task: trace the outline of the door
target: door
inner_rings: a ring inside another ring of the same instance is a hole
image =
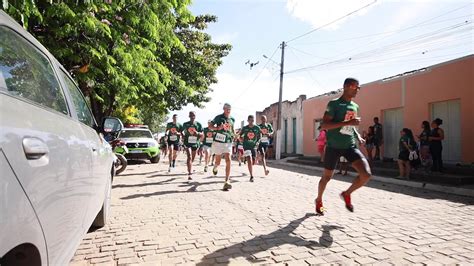
[[[297,120],[298,119],[294,118],[292,120],[292,139],[293,153],[296,154],[297,152]]]
[[[0,143],[36,213],[46,240],[49,265],[64,265],[68,263],[85,232],[81,222],[85,214],[87,198],[87,179],[91,174],[91,152],[78,124],[72,117],[64,94],[50,60],[42,51],[14,31],[0,26],[0,78],[4,79],[0,91],[1,102],[0,107],[1,120]]]
[[[440,127],[444,130],[445,136],[443,143],[443,160],[450,162],[461,162],[461,131],[460,124],[461,126],[460,115],[460,100],[452,100],[446,101],[431,104],[431,121],[437,118],[443,119],[443,123]]]
[[[284,153],[287,153],[287,149],[288,137],[288,121],[286,118],[284,121]]]
[[[383,137],[384,141],[383,150],[384,157],[388,158],[397,159],[399,151],[398,150],[398,146],[400,138],[400,132],[403,128],[403,108],[398,108],[396,109],[389,109],[383,111]]]

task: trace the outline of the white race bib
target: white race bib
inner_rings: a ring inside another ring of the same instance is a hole
[[[206,143],[213,143],[213,138],[211,137],[207,137],[206,139]]]
[[[340,129],[340,133],[346,135],[353,135],[354,133],[354,127],[352,126],[345,126]]]
[[[216,141],[221,142],[225,142],[226,138],[226,137],[225,135],[220,133],[216,133],[215,138]]]
[[[170,141],[177,141],[178,137],[177,139],[177,135],[171,135],[169,138]]]
[[[269,141],[268,137],[267,136],[263,136],[261,139],[261,143],[268,143]]]
[[[188,143],[191,144],[196,144],[197,142],[197,137],[195,136],[189,136],[188,139]]]

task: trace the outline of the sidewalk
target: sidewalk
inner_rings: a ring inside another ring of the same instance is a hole
[[[431,191],[433,191],[474,198],[474,185],[450,186],[452,185],[437,184],[419,181],[411,180],[406,180],[396,179],[392,177],[387,177],[375,175],[371,177],[371,182],[375,181],[378,182],[399,185]],[[272,160],[267,161],[270,166],[293,167],[309,170],[315,170],[321,172],[323,171],[323,168],[318,166],[298,164],[289,162],[291,160],[296,159],[293,157],[289,157],[278,161]],[[353,177],[356,175],[350,171],[348,174],[349,177]]]

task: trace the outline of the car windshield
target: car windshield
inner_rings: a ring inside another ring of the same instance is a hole
[[[152,138],[151,132],[147,130],[122,130],[119,136],[121,138]]]

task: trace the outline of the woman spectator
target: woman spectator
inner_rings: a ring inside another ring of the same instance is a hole
[[[429,166],[431,158],[430,151],[430,145],[429,138],[431,134],[431,130],[430,125],[428,121],[423,121],[422,124],[422,131],[418,137],[418,138],[420,142],[420,154],[422,165],[425,169]]]
[[[375,131],[373,126],[370,126],[367,133],[364,137],[365,141],[366,141],[365,146],[367,151],[369,162],[372,162],[373,160],[373,153],[374,145]]]
[[[442,142],[444,139],[444,132],[442,128],[439,127],[441,126],[443,122],[441,118],[436,118],[431,124],[432,129],[431,132],[430,136],[428,138],[429,140],[430,150],[433,162],[432,171],[437,171],[442,172],[443,170],[442,155]]]
[[[318,152],[321,154],[320,161],[322,164],[324,161],[325,148],[327,140],[326,137],[326,130],[321,130],[321,126],[317,129],[320,130],[319,134],[316,141],[317,142]]]
[[[411,168],[410,159],[409,161],[410,152],[413,150],[415,143],[412,131],[407,128],[403,128],[401,132],[400,131],[401,137],[399,141],[399,155],[398,159],[399,173],[400,173],[398,178],[405,179],[409,179]]]

